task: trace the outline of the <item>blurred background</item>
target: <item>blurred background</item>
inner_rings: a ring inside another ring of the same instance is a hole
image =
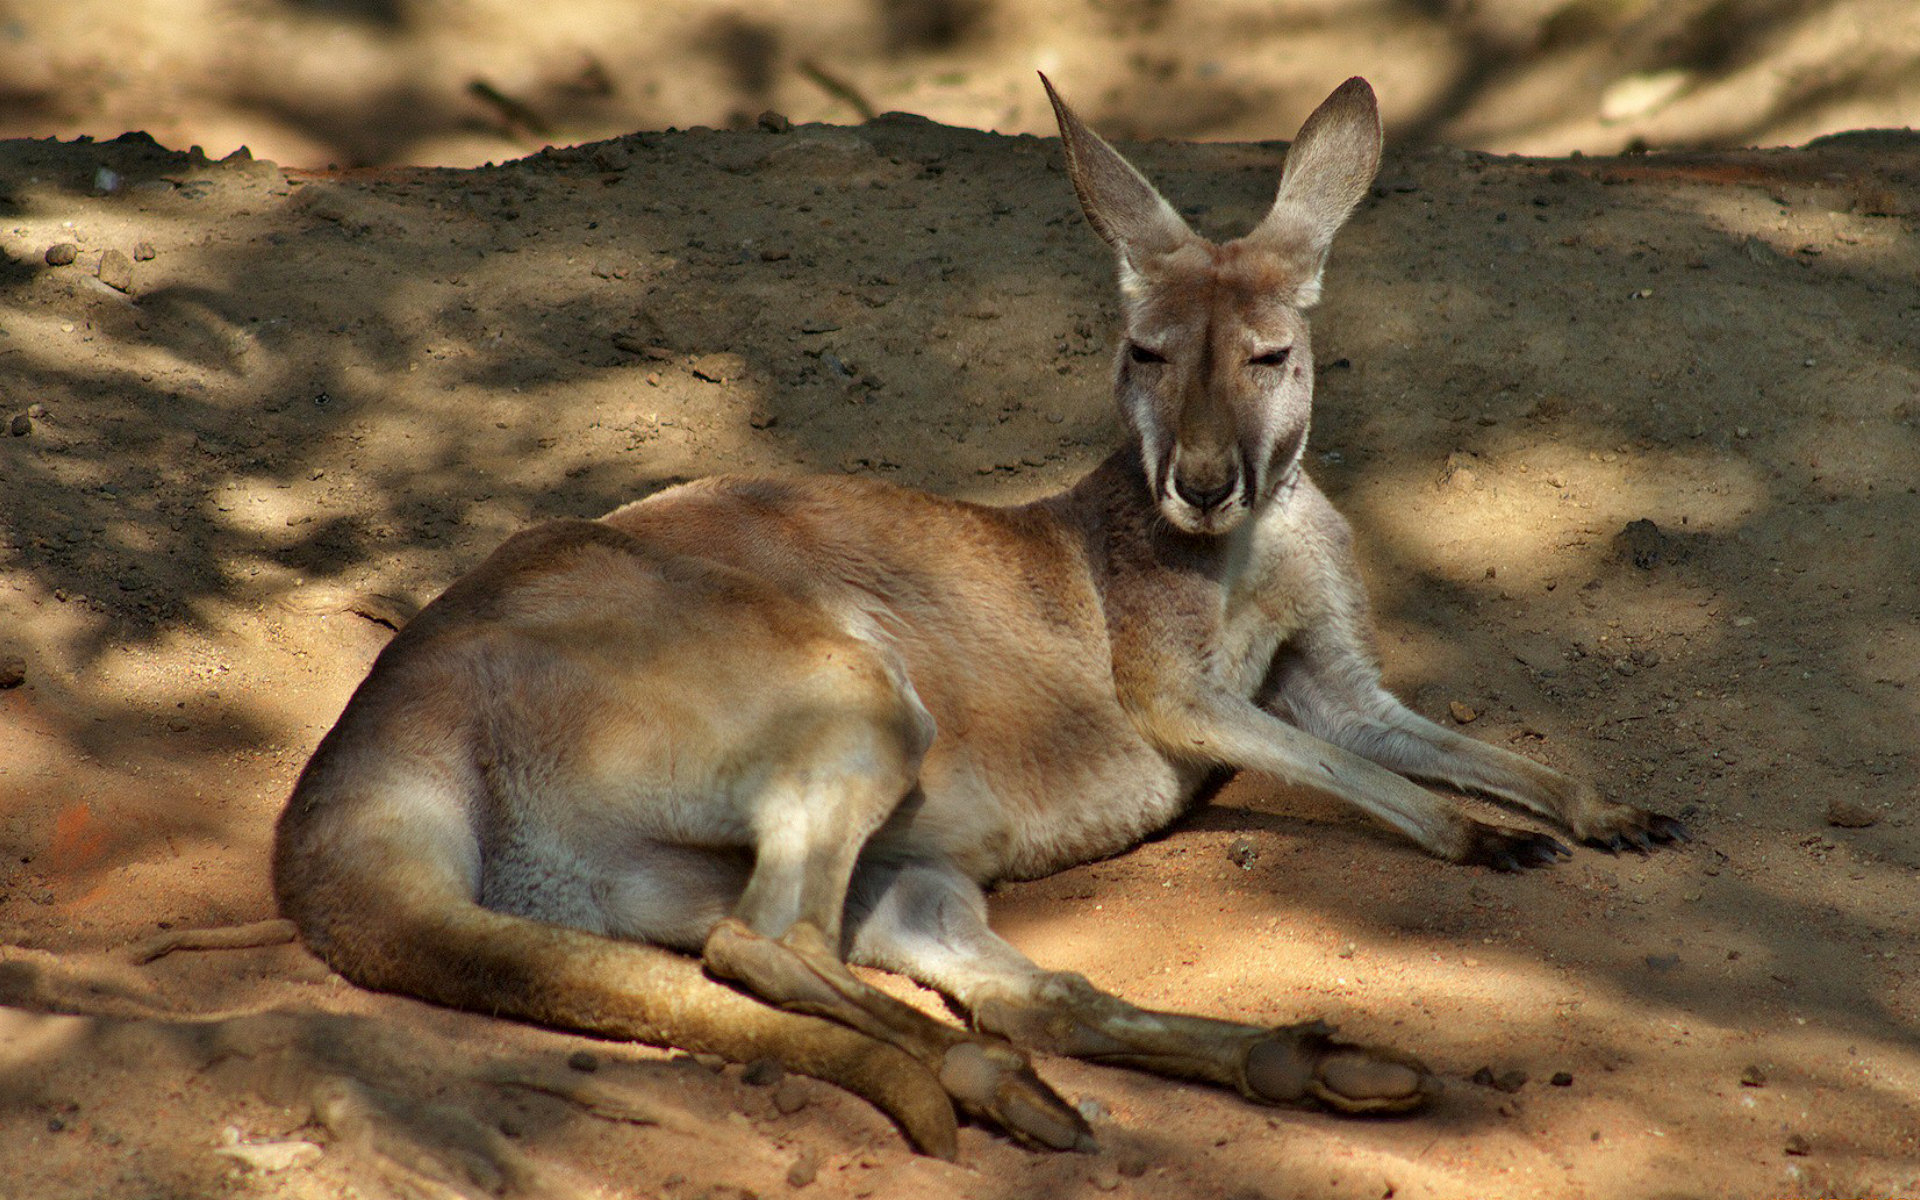
[[[877,112],[905,110],[947,123],[1010,133],[1053,131],[1033,70],[1046,70],[1101,128],[1124,139],[1258,140],[1289,136],[1305,113],[1347,74],[1366,74],[1380,91],[1392,138],[1531,154],[1795,144],[1835,130],[1920,125],[1920,3],[1915,0],[765,0],[0,0],[0,136],[110,137],[133,128],[219,158],[240,146],[285,165],[468,165],[649,128],[749,125],[769,109],[796,121],[857,122]]]

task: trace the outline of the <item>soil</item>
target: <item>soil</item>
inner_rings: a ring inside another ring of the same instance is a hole
[[[1042,1155],[968,1128],[955,1165],[914,1157],[884,1118],[825,1084],[643,1047],[599,1042],[356,990],[290,943],[147,956],[157,935],[271,919],[266,843],[291,779],[396,625],[510,532],[547,516],[591,516],[676,481],[716,471],[863,473],[983,501],[1018,501],[1071,483],[1118,435],[1106,390],[1114,305],[1107,251],[1083,225],[1053,143],[890,116],[856,126],[634,134],[479,169],[290,170],[239,155],[217,163],[144,139],[0,142],[0,1153],[7,1194],[83,1197],[434,1195],[1337,1197],[1911,1196],[1920,1193],[1920,833],[1913,737],[1919,703],[1920,137],[1860,133],[1793,150],[1549,159],[1401,147],[1337,247],[1318,321],[1314,474],[1356,525],[1391,683],[1428,715],[1598,779],[1608,792],[1684,818],[1697,840],[1643,857],[1583,850],[1561,867],[1509,875],[1442,864],[1319,797],[1247,778],[1133,853],[995,893],[995,924],[1029,953],[1144,1004],[1280,1023],[1314,1016],[1423,1055],[1448,1085],[1430,1114],[1376,1122],[1254,1107],[1227,1093],[1050,1058],[1040,1070],[1094,1119],[1098,1155]],[[1156,143],[1128,149],[1204,233],[1237,234],[1270,202],[1282,145]]]

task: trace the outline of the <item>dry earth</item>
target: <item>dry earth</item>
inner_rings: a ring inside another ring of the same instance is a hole
[[[1920,7],[1907,0],[751,0],[570,0],[562,5],[489,0],[10,0],[0,3],[0,136],[96,135],[144,129],[169,146],[201,145],[216,159],[246,143],[257,156],[303,165],[479,165],[565,144],[672,126],[748,127],[768,107],[803,122],[853,123],[889,109],[918,113],[950,125],[1050,135],[1053,117],[1032,81],[1035,67],[1071,84],[1081,113],[1119,136],[1248,141],[1288,131],[1347,74],[1365,73],[1380,91],[1389,128],[1401,139],[1530,154],[1797,144],[1836,130],[1920,125]]]
[[[1920,139],[1852,135],[1797,151],[1542,160],[1433,149],[1397,152],[1337,251],[1320,315],[1314,471],[1359,529],[1391,682],[1427,713],[1601,779],[1609,791],[1685,817],[1694,845],[1510,876],[1440,864],[1318,798],[1243,779],[1167,835],[1124,857],[997,893],[996,924],[1032,954],[1146,1003],[1280,1022],[1314,1014],[1423,1053],[1449,1082],[1431,1115],[1374,1123],[1251,1107],[1232,1095],[1051,1059],[1042,1071],[1096,1117],[1100,1155],[1039,1156],[969,1129],[957,1166],[914,1158],[883,1119],[828,1086],[468,1016],[352,989],[290,944],[133,958],[157,934],[268,919],[267,833],[292,777],[396,623],[509,532],[543,516],[595,514],[673,481],[717,470],[857,472],[999,502],[1068,483],[1108,447],[1109,263],[1080,220],[1053,144],[893,117],[850,128],[642,134],[484,169],[301,173],[241,159],[215,164],[147,142],[0,142],[0,981],[0,1194],[73,1197],[436,1195],[1142,1197],[1898,1196],[1920,1194],[1920,826],[1916,826],[1920,525]],[[1143,145],[1137,157],[1205,232],[1238,232],[1266,207],[1283,147]],[[595,1109],[540,1089],[591,1080]]]

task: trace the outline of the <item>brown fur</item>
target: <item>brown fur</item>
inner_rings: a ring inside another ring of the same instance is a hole
[[[981,887],[1117,853],[1169,822],[1219,768],[1246,768],[1329,790],[1393,825],[1442,858],[1514,867],[1567,853],[1551,837],[1482,825],[1405,775],[1486,791],[1544,815],[1586,839],[1667,840],[1679,829],[1523,758],[1422,721],[1380,688],[1346,526],[1301,470],[1313,386],[1307,315],[1334,232],[1364,193],[1379,159],[1379,126],[1370,90],[1353,80],[1315,112],[1292,150],[1273,211],[1249,237],[1219,246],[1198,239],[1140,175],[1055,99],[1074,183],[1091,221],[1118,253],[1125,314],[1114,389],[1133,437],[1074,489],[1023,508],[989,508],[854,479],[712,479],[675,488],[591,522],[559,522],[520,534],[451,588],[389,645],[302,775],[279,826],[273,872],[281,906],[316,952],[356,982],[483,1012],[746,1058],[768,1055],[861,1092],[896,1115],[922,1149],[951,1155],[955,1106],[1040,1146],[1084,1145],[1085,1122],[1037,1078],[1017,1044],[1226,1084],[1261,1102],[1316,1102],[1358,1113],[1421,1105],[1434,1083],[1415,1059],[1333,1041],[1317,1022],[1272,1029],[1139,1009],[1027,960],[988,929]],[[862,985],[844,959],[901,971],[944,991],[972,1014],[975,1032],[947,1026]],[[701,978],[690,952],[736,991]]]

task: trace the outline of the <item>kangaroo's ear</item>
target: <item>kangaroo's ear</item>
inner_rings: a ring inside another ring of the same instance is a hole
[[[1042,73],[1041,78],[1055,112],[1065,151],[1068,171],[1085,214],[1091,225],[1122,257],[1129,266],[1138,268],[1144,259],[1171,251],[1194,237],[1188,226],[1151,183],[1110,145],[1082,123]]]
[[[1307,119],[1287,153],[1283,174],[1274,206],[1247,239],[1261,242],[1292,260],[1301,275],[1299,306],[1308,307],[1318,298],[1321,273],[1335,235],[1368,190],[1379,168],[1382,145],[1382,129],[1375,95],[1366,80],[1354,76],[1335,90]]]

